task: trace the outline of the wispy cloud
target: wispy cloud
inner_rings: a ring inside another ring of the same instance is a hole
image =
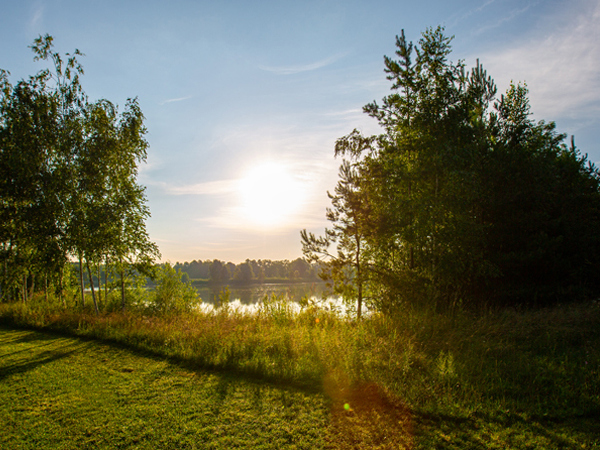
[[[182,97],[169,99],[161,102],[158,104],[161,105],[161,106],[169,103],[179,102],[187,100],[192,98],[192,96],[185,96],[187,97]]]
[[[523,14],[529,10],[533,6],[539,2],[534,2],[536,3],[531,3],[522,8],[513,9],[506,14],[498,18],[492,22],[482,26],[475,30],[473,34],[476,36],[488,31],[499,27],[506,23],[510,22],[514,20],[519,16]]]
[[[491,4],[495,2],[495,0],[488,0],[479,6],[468,11],[457,17],[456,14],[450,17],[449,22],[449,26],[455,26],[461,22],[478,13],[482,11]]]
[[[258,235],[266,233],[270,236],[279,235],[283,235],[291,232],[298,233],[301,228],[320,229],[326,225],[325,214],[325,208],[317,213],[302,211],[290,215],[283,220],[272,223],[258,223],[247,219],[245,208],[238,206],[228,206],[221,208],[209,217],[199,217],[195,221],[209,228],[247,233],[249,235]]]
[[[577,2],[586,6],[577,8],[578,13],[557,21],[548,21],[545,31],[519,45],[490,53],[480,58],[501,89],[507,87],[511,80],[526,82],[529,88],[533,112],[546,119],[556,120],[557,116],[561,117],[585,119],[591,115],[599,116],[600,107],[600,2],[594,1]]]
[[[311,63],[287,66],[270,66],[260,65],[258,66],[260,69],[280,75],[290,75],[302,72],[313,71],[332,64],[344,57],[348,54],[347,52],[345,53],[339,53],[330,57]]]
[[[495,0],[489,0],[480,5],[479,7],[475,8],[474,12],[479,12],[481,11],[491,4],[495,2]]]
[[[234,193],[238,188],[238,180],[219,180],[217,181],[213,181],[193,184],[180,186],[171,185],[163,182],[158,184],[169,194],[174,195],[224,195]]]
[[[43,25],[44,11],[44,3],[38,1],[33,4],[31,17],[27,25],[30,31],[35,32],[41,29]]]
[[[351,117],[354,119],[357,117],[362,117],[363,111],[361,108],[350,108],[350,109],[327,112],[326,112],[321,115],[332,117]]]

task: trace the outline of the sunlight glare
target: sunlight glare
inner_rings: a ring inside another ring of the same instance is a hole
[[[298,212],[304,197],[304,189],[301,183],[290,174],[285,165],[273,162],[268,162],[257,166],[248,171],[240,183],[240,194],[242,202],[243,216],[254,224],[263,227],[274,227],[283,225],[290,219],[292,215]]]

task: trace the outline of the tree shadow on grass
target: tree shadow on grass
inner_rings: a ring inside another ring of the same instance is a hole
[[[486,448],[528,448],[547,448],[560,449],[585,448],[586,444],[599,445],[600,439],[597,430],[597,424],[600,419],[600,410],[583,415],[554,417],[529,417],[523,414],[499,411],[497,414],[477,412],[461,417],[440,413],[413,412],[413,416],[417,433],[416,439],[423,448],[457,449]]]
[[[53,335],[24,329],[16,331],[15,329],[6,327],[0,325],[0,347],[6,345],[11,345],[36,341],[52,341],[57,338]]]
[[[21,350],[17,350],[12,352],[4,353],[0,351],[0,364],[4,358],[11,358],[18,354],[23,353],[31,354],[32,353],[32,349],[31,347],[27,347]],[[55,345],[55,341],[49,341],[49,342],[42,344],[36,345],[34,349],[37,351],[38,350],[43,347],[46,347]],[[2,346],[2,342],[0,342],[0,350]]]
[[[339,374],[331,374],[326,378],[324,389],[332,401],[331,419],[327,441],[327,449],[410,449],[414,448],[461,449],[520,449],[543,448],[563,449],[580,448],[595,448],[600,445],[600,436],[597,425],[600,421],[600,408],[593,405],[580,414],[557,413],[553,416],[537,416],[509,411],[481,411],[461,414],[421,411],[409,408],[400,401],[386,394],[384,390],[372,383],[353,386]]]
[[[339,373],[331,373],[324,379],[324,389],[331,400],[331,419],[328,431],[326,449],[412,449],[414,445],[413,421],[412,411],[400,402],[390,397],[374,383],[365,383],[358,385],[351,385],[345,376]]]
[[[38,341],[43,341],[36,345],[28,345],[26,348],[7,353],[0,353],[0,381],[8,377],[28,372],[46,364],[60,360],[73,354],[79,350],[78,346],[74,344],[68,344],[60,346],[56,346],[56,337],[46,335],[32,332],[11,341],[11,345],[17,342],[21,343],[26,342],[30,343]],[[2,346],[7,345],[5,340],[0,343],[0,352],[2,351]],[[50,349],[46,350],[49,346]]]

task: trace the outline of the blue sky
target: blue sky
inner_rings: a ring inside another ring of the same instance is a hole
[[[334,141],[357,128],[368,134],[379,132],[376,123],[361,112],[362,105],[387,95],[390,86],[383,72],[383,55],[393,56],[395,37],[403,28],[408,38],[416,42],[427,27],[445,26],[447,35],[454,35],[452,60],[462,59],[471,67],[478,57],[503,92],[512,80],[527,82],[534,118],[556,121],[559,131],[575,135],[576,145],[595,162],[600,161],[600,0],[534,0],[306,1],[171,1],[0,0],[0,67],[10,71],[13,83],[41,69],[28,47],[39,34],[51,34],[61,54],[79,48],[85,55],[83,85],[91,100],[106,98],[122,106],[128,97],[138,97],[147,121],[149,148],[148,162],[141,168],[139,180],[145,187],[152,216],[147,223],[150,236],[160,247],[164,260],[179,261],[216,258],[238,262],[247,258],[293,259],[301,255],[299,232],[303,227],[321,234],[326,224],[327,191],[334,188],[340,161],[333,158]]]

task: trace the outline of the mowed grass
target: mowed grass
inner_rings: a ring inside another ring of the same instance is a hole
[[[17,331],[0,328],[0,448],[4,450],[29,449],[81,449],[106,448],[157,449],[220,449],[241,448],[264,449],[295,448],[311,449],[325,447],[330,404],[323,395],[279,387],[226,375],[188,370],[161,359],[147,357],[116,347],[96,342],[31,331]]]

